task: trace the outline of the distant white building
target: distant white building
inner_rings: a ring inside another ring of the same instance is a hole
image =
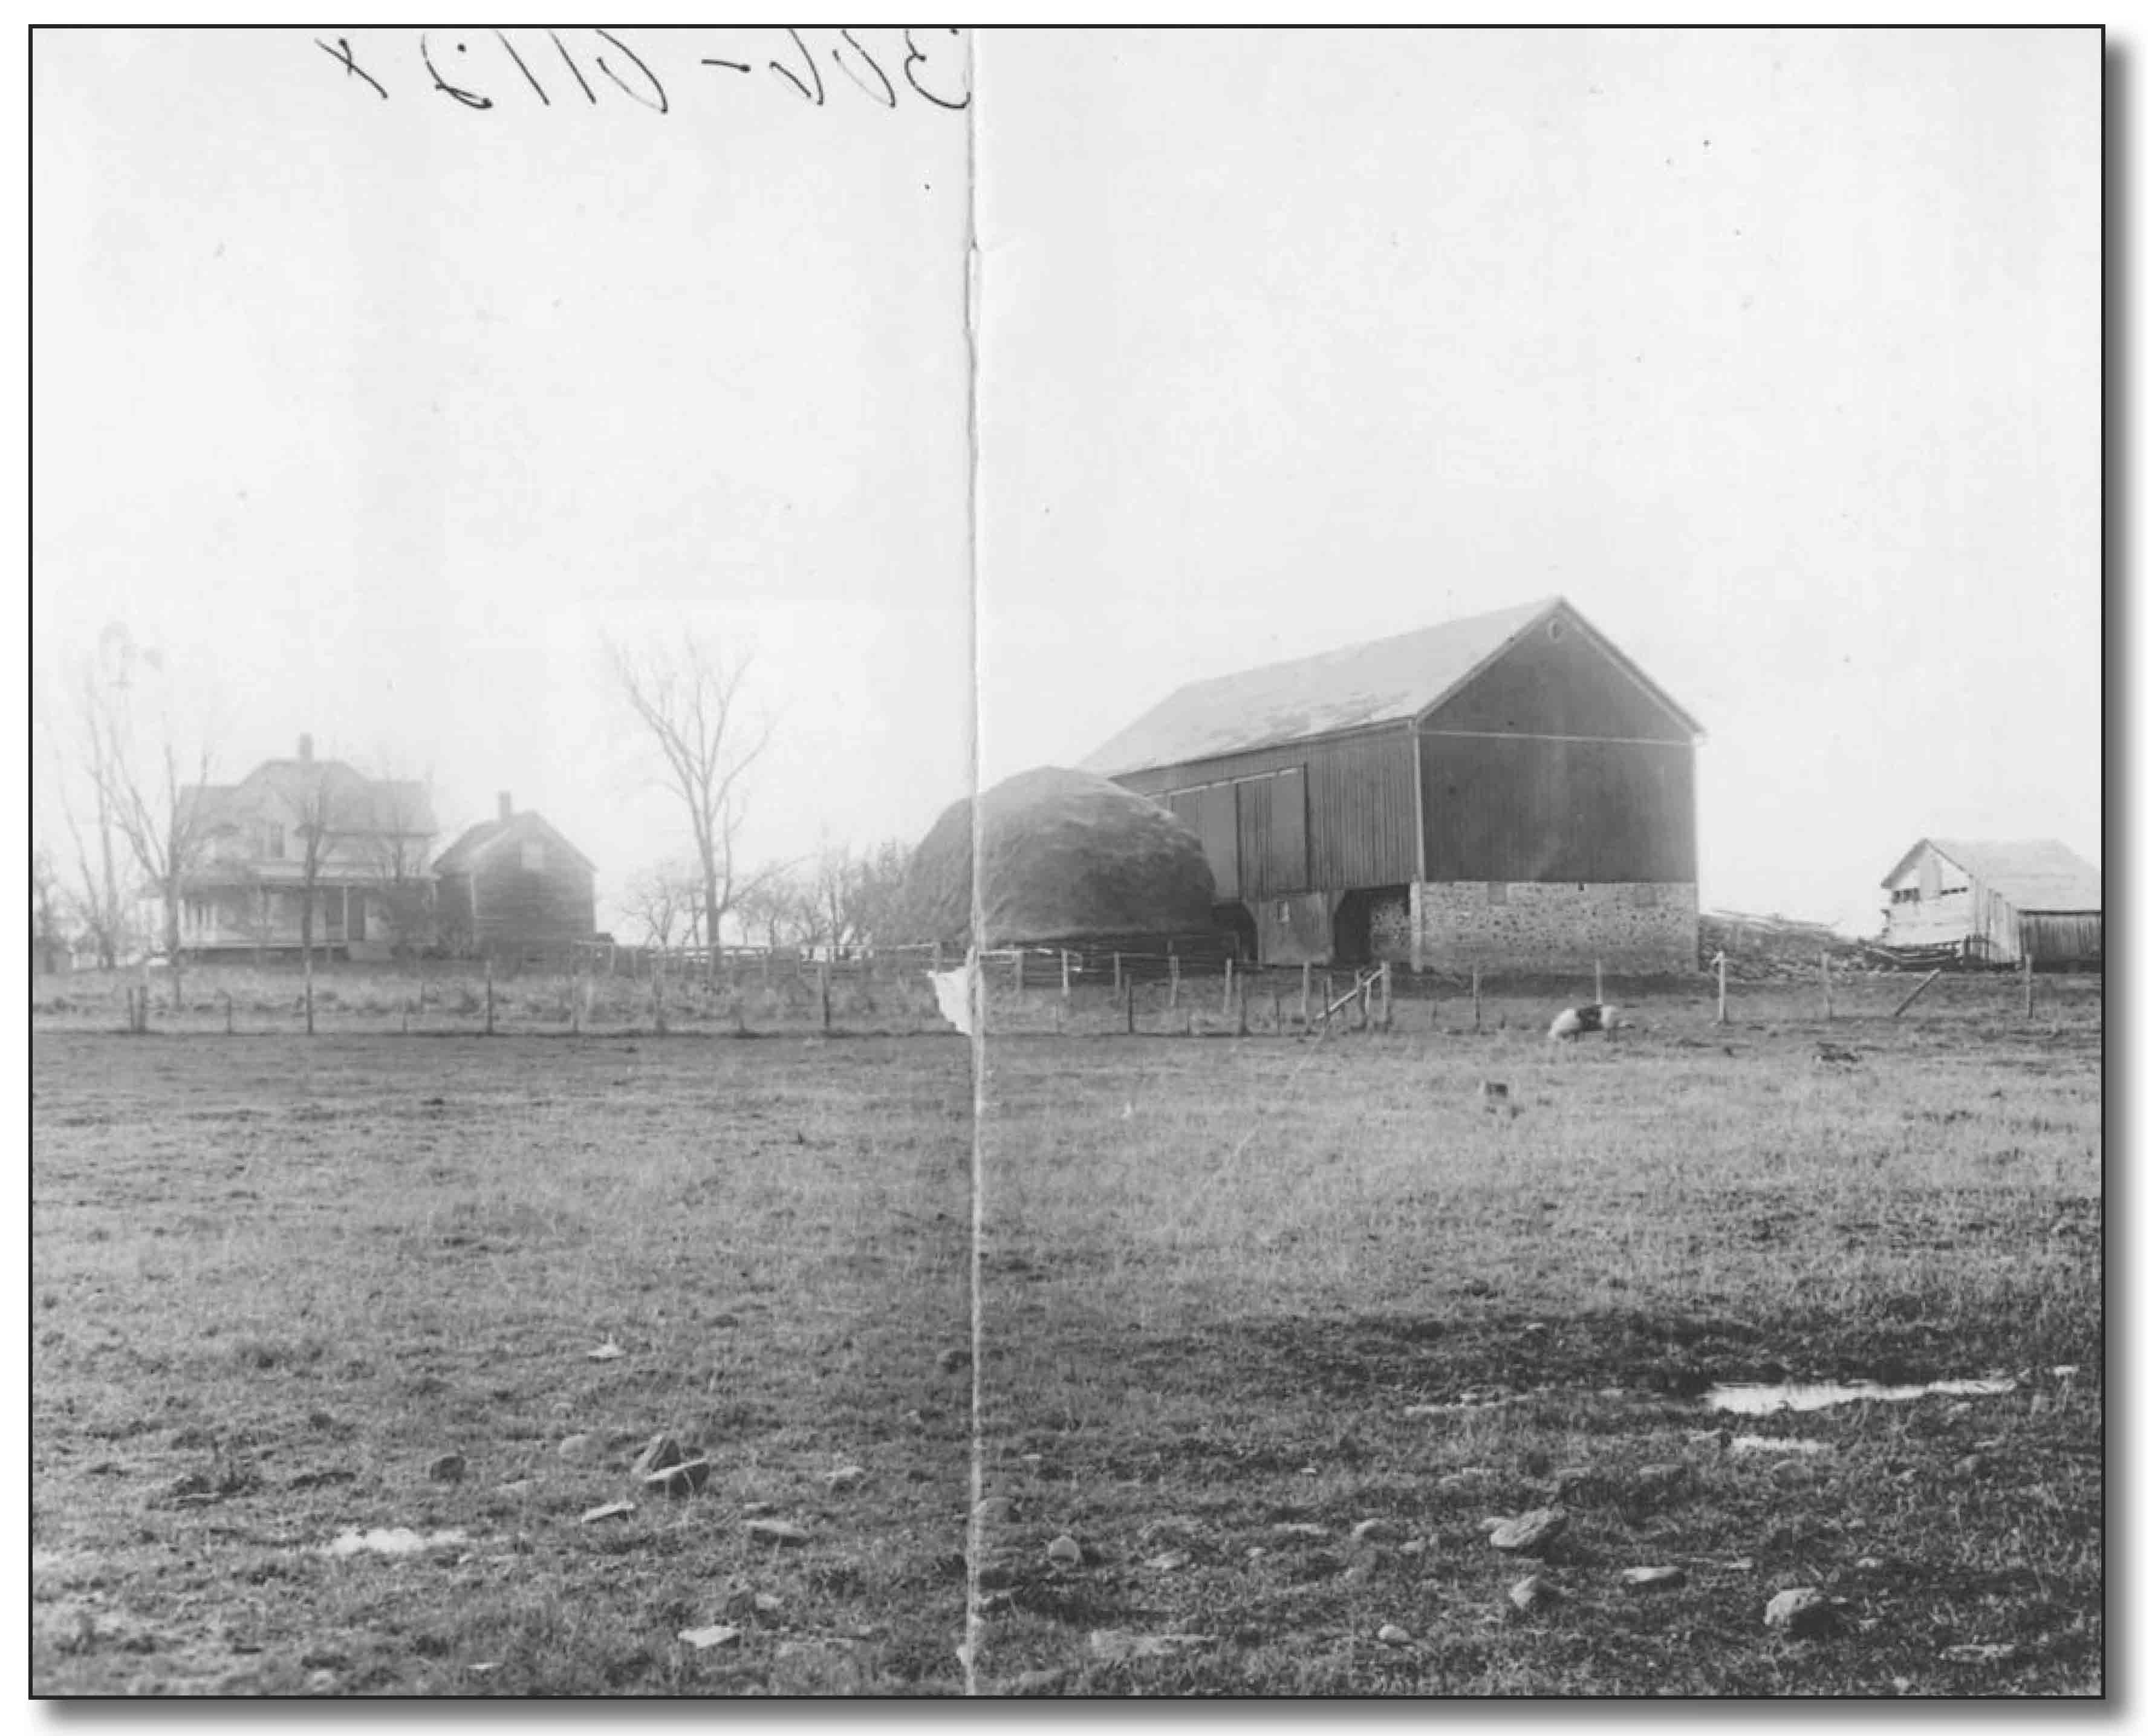
[[[2103,954],[2101,873],[2057,840],[1988,842],[1926,838],[1910,848],[1881,883],[1887,894],[1883,942],[1895,948],[1953,948],[1968,962],[2011,966],[2030,957],[2037,966],[2100,965]]]

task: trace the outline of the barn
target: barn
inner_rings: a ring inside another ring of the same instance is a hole
[[[591,940],[596,927],[594,864],[538,812],[515,812],[509,794],[500,794],[497,818],[468,827],[437,859],[438,927],[443,942],[453,950],[526,963],[553,963],[568,958],[575,944]]]
[[[2063,968],[2100,966],[2104,954],[2101,872],[2056,839],[1993,842],[1924,838],[1906,853],[1881,883],[1887,895],[1883,941],[1889,949],[1924,953],[1950,949],[1951,955],[1973,964]]]
[[[1692,717],[1560,597],[1181,688],[1089,756],[1085,767],[1166,806],[1199,834],[1217,887],[1217,919],[1241,931],[1246,949],[1267,963],[1395,961],[1419,970],[1591,968],[1646,975],[1689,970],[1697,966],[1697,910],[1694,755],[1702,731]]]

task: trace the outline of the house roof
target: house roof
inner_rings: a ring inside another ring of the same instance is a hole
[[[1185,685],[1083,760],[1084,769],[1108,776],[1415,719],[1444,702],[1537,624],[1561,610],[1632,674],[1685,726],[1697,734],[1697,723],[1589,626],[1561,597],[1553,597],[1513,607],[1447,622],[1398,636]]]
[[[2102,907],[2101,872],[2059,841],[2046,839],[2002,842],[1932,838],[1920,840],[1897,863],[1881,883],[1890,888],[1927,845],[2021,911],[2099,911]]]
[[[264,761],[237,784],[192,786],[182,792],[182,808],[191,816],[198,813],[211,829],[256,817],[264,796],[274,796],[294,808],[311,798],[318,786],[330,792],[331,827],[335,832],[431,837],[438,828],[426,786],[419,781],[369,779],[341,760],[276,759]]]
[[[504,842],[539,837],[554,842],[570,853],[586,871],[596,873],[596,865],[560,832],[535,811],[524,811],[506,818],[479,822],[467,828],[436,858],[433,870],[438,874],[468,873],[473,871],[486,856]]]

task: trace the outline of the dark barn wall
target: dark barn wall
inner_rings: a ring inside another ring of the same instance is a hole
[[[509,950],[522,946],[548,946],[590,940],[595,929],[595,903],[592,875],[572,863],[537,873],[523,868],[519,853],[513,846],[499,849],[478,866],[473,939],[481,947]]]
[[[1692,748],[1684,746],[1524,737],[1426,735],[1421,745],[1430,881],[1687,883],[1697,880]]]
[[[1221,839],[1232,842],[1234,863],[1226,874],[1214,861],[1221,899],[1271,899],[1294,892],[1405,883],[1416,875],[1412,740],[1404,727],[1324,741],[1299,743],[1120,776],[1114,781],[1140,794],[1164,798],[1167,792],[1303,768],[1303,779],[1274,779],[1230,805],[1224,796],[1200,797],[1196,812],[1210,800]],[[1295,872],[1293,786],[1301,783],[1306,866],[1299,877]],[[1203,818],[1192,818],[1212,856],[1216,849]]]
[[[1644,689],[1612,654],[1601,649],[1575,627],[1559,621],[1560,634],[1553,641],[1538,627],[1422,722],[1425,730],[1559,735],[1692,744],[1692,732]]]

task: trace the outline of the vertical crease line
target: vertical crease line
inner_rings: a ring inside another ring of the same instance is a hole
[[[976,1651],[983,1625],[979,1611],[984,1459],[981,1421],[983,1329],[981,1246],[984,1206],[983,1123],[985,1107],[985,995],[979,961],[984,941],[982,874],[984,841],[980,808],[982,712],[980,654],[981,642],[980,548],[980,376],[982,279],[978,240],[977,140],[980,103],[976,80],[978,30],[966,34],[968,106],[966,112],[966,238],[964,296],[967,366],[969,649],[971,679],[971,890],[966,972],[973,1093],[970,1165],[969,1459],[965,1637],[961,1653],[965,1695],[977,1696]]]

